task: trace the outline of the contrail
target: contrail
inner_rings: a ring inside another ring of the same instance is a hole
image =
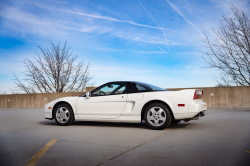
[[[68,13],[79,15],[85,16],[93,18],[101,19],[106,20],[117,22],[120,22],[129,24],[137,26],[145,27],[155,29],[161,29],[161,28],[148,25],[147,25],[136,23],[132,21],[120,20],[115,18],[104,16],[89,14],[88,13],[76,12],[68,10],[57,8],[53,8],[49,6],[42,5],[37,3],[32,2],[32,4],[36,5],[37,6],[41,7],[47,10],[54,11],[59,11],[63,12]],[[163,28],[163,30],[169,30],[171,29],[167,29]]]
[[[196,29],[202,34],[203,34],[199,28],[195,26],[192,22],[185,17],[177,7],[168,0],[166,0],[172,8],[180,14],[185,20],[186,21]]]
[[[107,51],[105,50],[112,51],[126,51],[131,52],[129,51],[133,52],[137,52],[146,54],[149,53],[147,54],[156,53],[160,54],[167,53],[163,50],[160,51],[162,52],[156,51],[142,51],[134,50],[120,49],[102,49],[94,48],[99,50],[103,50]]]
[[[138,1],[140,4],[149,15],[157,25],[162,32],[164,37],[165,37],[167,44],[169,53],[171,54],[169,47],[168,41],[165,33],[163,30],[157,22],[152,16],[141,3],[139,0]]]
[[[121,20],[114,18],[105,16],[101,16],[89,14],[86,13],[76,12],[65,10],[62,11],[73,14],[85,16],[93,18],[101,19],[117,22],[127,23],[129,24],[138,26],[150,28],[164,30],[169,30],[171,29],[166,29],[164,28],[151,26],[142,24],[136,23],[132,21]]]
[[[162,52],[166,53],[165,50],[164,50],[161,48],[157,46],[157,48],[159,48]]]
[[[150,42],[153,42],[155,44],[157,43],[154,41],[147,35],[148,39],[152,41]],[[162,52],[166,53],[165,50],[164,50],[161,48],[157,46],[157,48],[159,48]]]

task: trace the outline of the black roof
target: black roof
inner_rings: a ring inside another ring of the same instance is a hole
[[[137,83],[146,84],[146,83],[135,81],[112,81],[110,82],[106,82],[109,83],[120,82],[124,82]],[[106,84],[106,83],[105,82],[105,84]]]

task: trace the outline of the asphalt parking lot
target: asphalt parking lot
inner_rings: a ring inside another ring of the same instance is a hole
[[[55,121],[48,120],[44,119],[43,108],[14,109],[8,108],[8,109],[0,108],[0,166],[11,165],[22,166],[27,163],[38,165],[86,165],[90,166],[107,165],[189,165],[224,165],[250,166],[250,108],[240,109],[209,109],[206,116],[195,121],[185,122],[181,122],[159,131],[148,129],[145,124],[119,123],[87,122],[76,121],[73,125],[64,127],[56,125]],[[41,157],[38,161],[37,156]]]

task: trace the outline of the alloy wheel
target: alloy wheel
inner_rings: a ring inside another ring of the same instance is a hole
[[[63,123],[67,123],[70,117],[70,113],[68,109],[65,107],[61,107],[57,109],[56,114],[56,118],[58,122]]]
[[[154,107],[153,107],[148,111],[147,116],[148,122],[153,126],[160,126],[164,124],[166,120],[166,112],[160,107],[156,106]]]

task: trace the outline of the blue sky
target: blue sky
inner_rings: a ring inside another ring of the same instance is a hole
[[[210,69],[202,68],[206,65],[202,57],[204,32],[209,36],[213,38],[212,27],[217,27],[220,22],[222,15],[227,16],[233,16],[229,5],[234,4],[238,7],[244,10],[249,10],[249,5],[248,1],[242,0],[211,0],[207,1],[189,0],[112,0],[56,1],[58,0],[51,1],[47,0],[39,1],[32,0],[12,1],[0,0],[0,90],[9,92],[15,85],[12,79],[14,78],[13,73],[15,73],[18,77],[23,78],[22,70],[24,71],[22,60],[26,58],[31,58],[35,56],[33,52],[38,51],[37,46],[48,47],[48,38],[54,42],[67,40],[68,44],[74,49],[74,54],[78,55],[78,61],[83,60],[91,65],[91,74],[94,75],[95,83],[95,87],[109,81],[128,80],[145,82],[166,88],[191,87],[208,87],[217,85],[212,76],[218,72]]]

